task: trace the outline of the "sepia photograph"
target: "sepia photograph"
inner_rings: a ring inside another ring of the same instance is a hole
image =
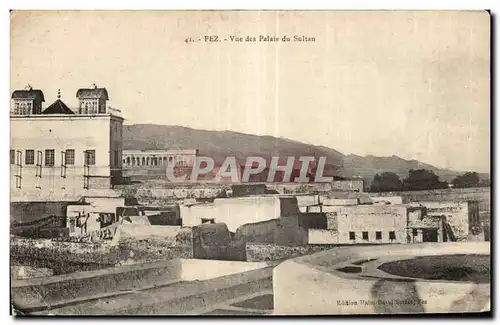
[[[270,319],[274,316],[444,315],[463,314],[491,317],[491,91],[492,14],[485,10],[302,10],[10,10],[10,229],[10,315],[15,316],[258,316]]]

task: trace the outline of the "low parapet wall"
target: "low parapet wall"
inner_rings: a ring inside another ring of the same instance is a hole
[[[85,299],[102,296],[110,296],[115,295],[122,291],[130,290],[158,285],[164,285],[181,280],[182,266],[180,258],[152,263],[130,265],[84,272],[78,272],[47,277],[22,280],[11,280],[12,300],[16,307],[23,310],[36,310]]]
[[[181,259],[181,266],[182,270],[180,279],[184,281],[202,281],[219,277],[224,276],[247,272],[258,269],[263,268],[268,266],[268,264],[264,262],[227,261],[217,260],[194,259]]]
[[[190,259],[173,259],[150,263],[143,263],[87,272],[82,272],[24,280],[12,280],[11,285],[12,299],[16,309],[28,312],[50,312],[56,314],[75,314],[84,315],[93,314],[92,310],[99,309],[101,313],[126,313],[129,308],[131,313],[148,305],[163,304],[166,309],[170,303],[177,308],[188,301],[194,305],[199,305],[199,296],[211,292],[215,296],[221,295],[218,299],[226,299],[241,293],[242,287],[252,281],[267,280],[271,278],[271,271],[267,263],[256,263],[225,261],[217,261]],[[115,303],[104,306],[90,302],[98,299],[102,301],[108,300]],[[144,298],[150,296],[156,296],[154,302]],[[163,288],[167,292],[163,294],[157,292]],[[259,289],[256,282],[252,290]],[[135,293],[142,296],[132,298]],[[262,283],[263,290],[268,287]],[[187,285],[183,282],[193,282]],[[183,300],[177,300],[181,295]],[[174,286],[179,286],[177,291]]]

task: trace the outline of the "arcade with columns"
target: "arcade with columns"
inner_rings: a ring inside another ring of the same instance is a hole
[[[123,168],[158,168],[165,167],[168,165],[172,165],[180,167],[191,167],[195,162],[198,151],[196,148],[191,150],[123,150],[122,160]]]

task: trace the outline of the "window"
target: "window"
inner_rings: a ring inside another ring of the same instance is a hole
[[[53,149],[46,149],[45,152],[45,166],[54,166],[55,164],[55,150]]]
[[[376,234],[376,240],[381,240],[382,238],[382,232],[381,231],[377,231]]]
[[[75,161],[75,150],[73,149],[67,149],[65,152],[65,165],[74,165]]]
[[[389,239],[391,240],[395,240],[396,238],[395,233],[394,231],[390,231],[389,234]]]
[[[412,234],[413,232],[413,237],[415,237],[419,234],[418,233],[417,229],[413,229]]]
[[[96,160],[95,154],[95,150],[86,150],[85,153],[85,165],[95,165],[95,158]]]
[[[10,164],[15,164],[15,152],[14,150],[10,150]]]
[[[363,241],[364,240],[368,240],[369,238],[368,232],[367,231],[363,231],[362,234]]]
[[[25,160],[25,164],[28,165],[34,165],[35,158],[34,151],[33,149],[28,149],[27,151],[26,149]]]
[[[349,240],[355,240],[355,232],[349,232]]]
[[[118,166],[119,164],[120,159],[119,158],[119,151],[114,151],[114,160],[115,166]]]

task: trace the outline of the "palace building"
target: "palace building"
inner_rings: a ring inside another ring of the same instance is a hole
[[[10,141],[11,189],[12,200],[51,200],[79,198],[90,190],[101,190],[110,189],[122,179],[122,138],[123,118],[120,111],[107,106],[108,94],[106,88],[98,88],[94,83],[91,87],[79,89],[75,95],[79,100],[79,108],[71,109],[62,101],[59,91],[57,100],[46,108],[42,107],[45,100],[43,91],[29,86],[22,90],[15,90],[12,94],[12,103],[10,119],[11,137]]]

